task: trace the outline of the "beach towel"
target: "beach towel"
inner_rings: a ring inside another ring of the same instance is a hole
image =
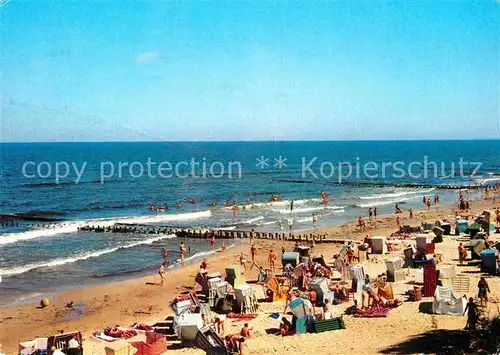
[[[164,353],[167,345],[166,336],[152,332],[148,332],[146,338],[146,342],[131,342],[132,346],[137,349],[136,355],[160,355]]]
[[[375,307],[364,311],[358,310],[356,314],[354,314],[354,317],[361,318],[380,318],[387,317],[387,316],[389,312],[389,308],[381,307]]]
[[[94,332],[93,335],[96,338],[103,340],[107,342],[112,342],[118,340],[118,339],[112,337],[104,334],[103,332]]]

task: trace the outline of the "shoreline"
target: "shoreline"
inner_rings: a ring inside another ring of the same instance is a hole
[[[189,290],[195,285],[194,280],[198,267],[197,261],[166,272],[165,286],[158,286],[159,276],[155,274],[132,279],[70,289],[57,294],[47,309],[37,309],[35,303],[0,306],[2,313],[0,320],[0,342],[7,353],[16,351],[18,342],[31,339],[36,336],[54,334],[61,330],[69,331],[78,329],[86,338],[94,331],[98,331],[115,324],[129,325],[135,322],[149,323],[162,320],[172,313],[168,303],[181,292]],[[355,221],[308,229],[308,233],[325,234],[332,236],[349,236],[354,240],[362,238],[366,235],[389,235],[397,229],[394,214],[378,216],[376,221],[367,221],[367,231],[359,231]],[[225,251],[216,253],[207,257],[210,272],[224,272],[224,266],[238,262],[239,253],[249,254],[248,240],[242,239],[240,245]],[[412,226],[427,219],[433,220],[447,216],[455,215],[456,204],[441,205],[438,210],[427,211],[424,209],[416,210]],[[267,266],[267,250],[271,248],[280,249],[282,245],[289,249],[295,242],[267,239],[254,240],[258,250],[256,261]],[[327,259],[342,246],[338,244],[316,244],[314,253],[324,254]],[[476,200],[472,205],[472,211],[464,214],[478,213],[485,209],[490,209],[495,205],[492,201]],[[407,224],[408,214],[406,210],[400,217],[402,225]],[[75,310],[67,309],[63,306],[70,301],[75,302]],[[256,277],[247,271],[247,279],[252,281]]]

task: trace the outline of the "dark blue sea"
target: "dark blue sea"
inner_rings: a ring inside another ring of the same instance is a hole
[[[78,228],[92,225],[111,226],[116,223],[149,224],[164,226],[278,231],[280,223],[286,226],[291,219],[296,232],[312,228],[312,214],[318,217],[317,226],[347,221],[366,214],[369,207],[378,207],[380,215],[393,212],[396,202],[404,210],[422,207],[422,197],[440,195],[442,205],[457,201],[457,191],[442,187],[496,184],[500,179],[499,140],[481,141],[243,142],[221,142],[163,143],[159,142],[79,143],[0,143],[1,190],[0,211],[6,218],[14,218],[13,222],[4,223],[0,232],[0,302],[20,301],[71,287],[132,277],[155,271],[161,261],[161,247],[177,250],[178,241],[174,235],[161,235],[78,232]],[[206,241],[188,240],[195,260],[211,253]],[[151,203],[161,208],[168,206],[167,212],[150,211]],[[323,190],[330,197],[324,205],[320,194]],[[225,202],[238,206],[237,215]],[[171,254],[172,262],[176,262],[179,255]],[[36,220],[22,219],[27,214]],[[273,196],[280,200],[272,202]]]

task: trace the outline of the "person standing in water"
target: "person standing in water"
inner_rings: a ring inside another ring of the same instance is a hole
[[[181,262],[184,262],[185,259],[186,249],[184,242],[181,242],[179,247],[180,251],[180,256]]]
[[[164,246],[162,249],[162,254],[163,264],[165,265],[168,261],[168,251]]]
[[[215,248],[215,235],[212,234],[212,237],[210,242],[211,246],[211,250],[214,250]]]
[[[292,213],[294,205],[294,200],[291,200],[290,206],[290,210]]]
[[[292,233],[293,223],[292,219],[289,219],[288,221],[289,231],[290,235]]]
[[[373,211],[371,207],[368,209],[368,216],[369,220],[372,220],[373,216]]]
[[[314,229],[316,227],[317,217],[314,213],[312,216],[312,221]]]
[[[159,270],[159,274],[161,279],[161,285],[165,284],[164,283],[164,276],[165,270],[164,265],[166,264],[162,263],[160,266]]]
[[[376,207],[375,206],[373,211],[374,217],[375,220],[377,217],[378,212],[378,208]]]

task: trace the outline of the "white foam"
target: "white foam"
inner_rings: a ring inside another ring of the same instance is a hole
[[[239,223],[246,224],[251,224],[258,221],[263,220],[264,218],[263,216],[260,216],[253,218],[246,220],[245,220]]]
[[[382,199],[398,197],[415,194],[423,194],[428,193],[435,190],[435,188],[431,188],[427,190],[413,191],[408,191],[393,193],[384,194],[380,194],[365,196],[359,196],[359,198],[364,200],[377,199]]]
[[[408,200],[420,198],[420,196],[413,196],[415,197],[411,197],[396,199],[384,201],[377,201],[370,203],[362,204],[358,204],[355,206],[362,208],[367,208],[376,206],[380,206],[394,204],[403,202]]]
[[[288,214],[297,214],[310,212],[324,210],[340,210],[345,208],[342,206],[320,206],[318,207],[311,207],[299,208],[295,209],[292,211],[288,210],[272,209],[274,211],[279,213]]]
[[[52,267],[59,266],[79,261],[97,257],[115,252],[121,249],[125,249],[135,247],[140,245],[144,245],[151,244],[156,241],[164,239],[169,239],[177,237],[172,234],[168,235],[162,235],[152,238],[135,242],[121,246],[112,248],[95,251],[77,255],[67,258],[63,258],[55,259],[49,262],[25,265],[21,267],[12,268],[8,269],[0,269],[0,275],[4,277],[9,276],[21,274],[35,269],[46,267]]]
[[[73,233],[77,232],[79,228],[96,225],[103,227],[110,227],[117,223],[159,223],[168,221],[187,220],[210,217],[212,215],[210,210],[203,211],[176,214],[164,214],[152,216],[140,216],[122,217],[110,219],[103,218],[99,219],[93,219],[82,221],[66,222],[55,224],[53,228],[44,228],[18,233],[8,233],[0,234],[0,246],[13,243],[35,239],[43,237],[49,237],[57,235]]]

